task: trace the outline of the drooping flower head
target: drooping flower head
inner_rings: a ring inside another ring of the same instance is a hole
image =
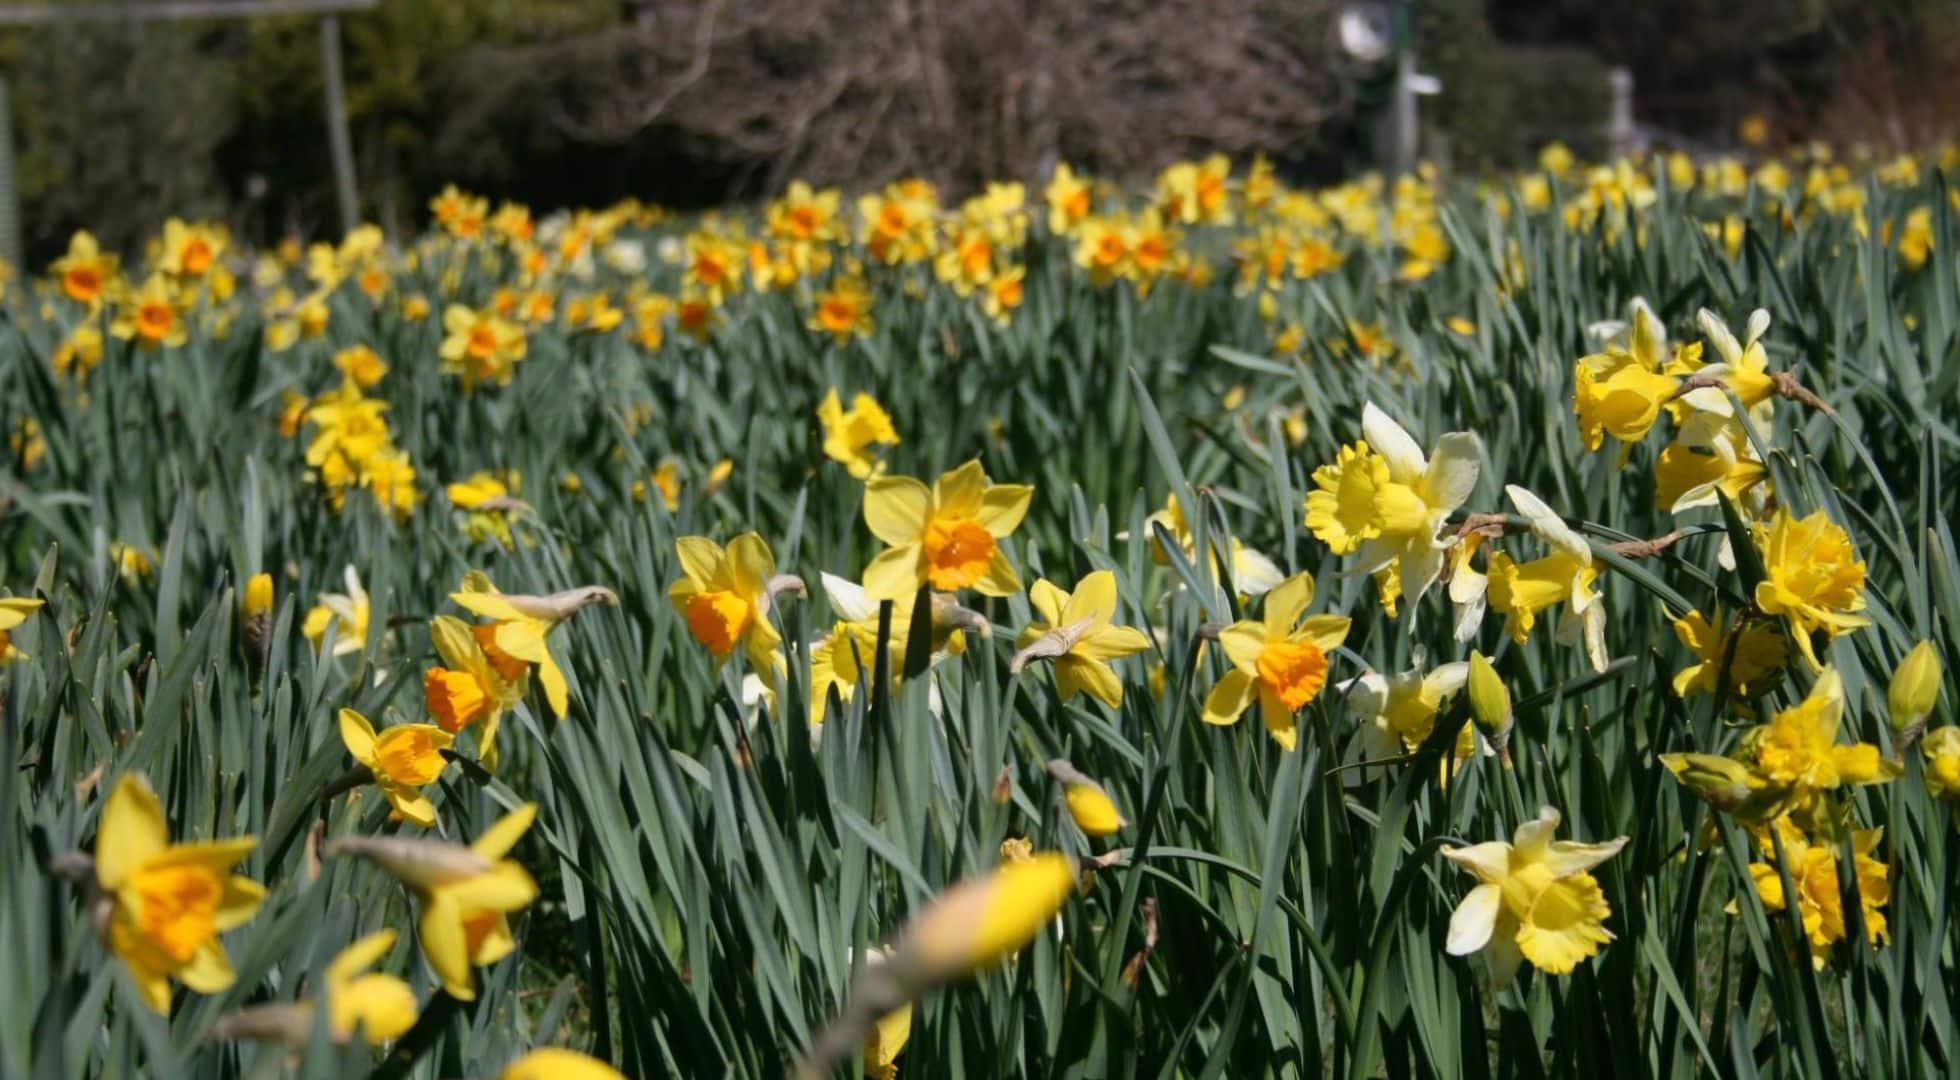
[[[615,593],[602,586],[585,586],[547,595],[501,594],[487,576],[476,570],[466,574],[458,591],[451,594],[450,599],[469,612],[489,621],[490,632],[476,634],[484,650],[494,664],[526,663],[534,667],[554,715],[564,716],[568,707],[568,687],[562,669],[548,647],[547,636],[553,628],[585,606],[595,602],[618,603]]]
[[[506,857],[534,821],[536,805],[524,804],[498,820],[468,847],[432,839],[391,836],[348,836],[335,840],[330,850],[358,855],[373,861],[415,891],[422,902],[417,931],[423,951],[446,991],[460,1001],[475,999],[473,967],[491,964],[509,954],[515,947],[506,916],[529,905],[539,890],[522,865]]]

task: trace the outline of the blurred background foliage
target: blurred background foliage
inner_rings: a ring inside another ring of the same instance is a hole
[[[893,0],[871,21],[849,0],[389,0],[343,19],[343,47],[363,214],[395,230],[415,224],[429,195],[447,181],[544,207],[603,204],[628,194],[688,208],[777,191],[791,176],[863,186],[911,172],[959,190],[990,177],[1038,175],[1062,159],[1126,180],[1191,154],[1267,152],[1291,179],[1327,180],[1367,162],[1368,76],[1334,46],[1335,0],[1103,0],[1058,6],[1022,0]],[[1442,78],[1444,94],[1424,101],[1425,153],[1463,170],[1516,166],[1554,137],[1588,157],[1602,153],[1608,66],[1630,68],[1643,135],[1689,149],[1730,145],[1744,115],[1767,117],[1770,140],[1923,146],[1960,107],[1960,90],[1940,75],[1960,59],[1960,7],[1947,0],[1669,0],[1631,5],[1561,0],[1416,0],[1420,67]],[[0,67],[13,89],[27,250],[39,262],[85,223],[117,247],[146,235],[166,213],[217,215],[249,240],[325,232],[332,216],[316,23],[310,16],[143,24],[76,23],[0,33]]]

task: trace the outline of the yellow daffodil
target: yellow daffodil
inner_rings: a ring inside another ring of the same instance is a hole
[[[1839,875],[1840,854],[1835,843],[1828,841],[1814,843],[1788,818],[1778,818],[1773,826],[1781,833],[1783,862],[1796,892],[1797,906],[1814,969],[1822,970],[1827,964],[1831,946],[1846,936],[1847,924]],[[1852,831],[1851,841],[1855,880],[1866,936],[1874,946],[1883,944],[1888,937],[1887,922],[1882,909],[1889,900],[1889,867],[1871,856],[1882,836],[1882,829]],[[1749,869],[1759,897],[1767,910],[1780,913],[1788,907],[1771,840],[1765,834],[1759,842],[1767,861],[1750,863]]]
[[[1060,236],[1067,234],[1090,216],[1093,205],[1093,197],[1089,181],[1074,172],[1066,162],[1057,163],[1050,181],[1044,191],[1044,200],[1048,207],[1047,222],[1050,233]]]
[[[1574,365],[1575,391],[1574,407],[1582,437],[1589,450],[1597,450],[1608,433],[1623,443],[1619,461],[1623,466],[1633,445],[1644,438],[1679,385],[1679,379],[1662,371],[1669,360],[1663,325],[1644,301],[1634,300],[1626,341],[1609,345],[1605,351],[1583,357]]]
[[[1670,367],[1670,372],[1718,382],[1720,386],[1695,389],[1670,406],[1679,422],[1685,419],[1687,409],[1699,410],[1723,416],[1734,413],[1724,389],[1733,393],[1758,428],[1766,430],[1771,418],[1775,385],[1767,369],[1767,355],[1760,339],[1772,321],[1767,310],[1755,309],[1747,320],[1745,340],[1739,342],[1722,319],[1704,308],[1697,312],[1698,322],[1717,359],[1701,365],[1699,352],[1679,352]]]
[[[444,337],[438,351],[445,370],[460,377],[466,392],[485,382],[506,386],[513,376],[516,364],[525,358],[527,348],[525,334],[521,327],[489,311],[478,311],[459,304],[452,304],[445,310],[443,318]]]
[[[1722,628],[1719,610],[1715,625],[1698,611],[1691,611],[1671,623],[1679,642],[1696,655],[1697,662],[1679,671],[1672,682],[1676,695],[1684,698],[1700,693],[1716,693],[1725,665],[1727,669],[1726,692],[1746,698],[1761,692],[1765,682],[1780,673],[1786,660],[1783,634],[1755,620]]]
[[[0,664],[24,659],[28,656],[14,644],[10,636],[11,632],[21,626],[32,614],[43,606],[44,602],[37,598],[0,598]]]
[[[1097,570],[1085,576],[1071,594],[1046,579],[1040,579],[1030,589],[1030,603],[1039,617],[1021,633],[1015,667],[1033,657],[1052,661],[1057,685],[1063,703],[1083,691],[1113,709],[1121,706],[1122,682],[1108,662],[1148,649],[1151,641],[1135,628],[1111,625],[1119,601],[1114,573]]]
[[[156,265],[164,273],[174,277],[201,278],[214,267],[228,243],[228,237],[223,227],[201,224],[193,225],[174,217],[166,221],[161,241],[160,256]]]
[[[817,409],[817,418],[823,430],[824,438],[822,448],[826,456],[845,465],[853,477],[864,479],[881,472],[884,464],[872,450],[897,446],[900,440],[889,415],[870,394],[860,392],[856,394],[848,411],[843,408],[837,391],[832,387]]]
[[[120,259],[115,254],[103,252],[92,234],[83,229],[72,235],[66,253],[51,265],[50,270],[58,282],[61,292],[70,299],[93,308],[120,279]]]
[[[265,887],[230,871],[257,846],[254,837],[171,845],[168,825],[157,797],[140,774],[125,773],[113,788],[102,811],[94,852],[95,883],[108,905],[95,911],[97,931],[130,972],[145,1003],[159,1014],[169,1012],[171,978],[200,993],[216,993],[231,986],[235,977],[219,935],[248,921],[264,900]]]
[[[377,733],[368,719],[352,708],[342,708],[337,715],[342,742],[358,764],[370,770],[374,782],[392,806],[391,817],[426,828],[436,825],[436,808],[419,789],[437,780],[448,764],[441,752],[453,743],[451,733],[431,724],[398,724]]]
[[[1469,664],[1455,661],[1424,671],[1421,666],[1389,675],[1370,670],[1343,685],[1349,710],[1358,722],[1363,739],[1362,752],[1369,761],[1390,758],[1414,751],[1429,737],[1442,707],[1463,689],[1469,674]],[[1467,724],[1460,730],[1453,756],[1456,763],[1467,759],[1475,750],[1475,730]]]
[[[1256,700],[1267,731],[1284,749],[1293,750],[1298,740],[1294,714],[1317,697],[1326,682],[1330,653],[1345,641],[1351,621],[1345,616],[1319,615],[1302,618],[1314,595],[1313,576],[1304,572],[1290,577],[1265,595],[1262,619],[1236,622],[1219,633],[1219,641],[1232,666],[1208,694],[1203,707],[1203,720],[1214,725],[1233,725]]]
[[[335,956],[324,972],[329,1032],[335,1043],[346,1044],[358,1035],[371,1046],[380,1046],[405,1034],[416,1022],[419,1007],[413,988],[398,976],[367,971],[393,947],[397,935],[393,929],[384,929],[354,942]],[[314,1006],[310,1000],[290,1003],[268,1003],[250,1006],[219,1017],[212,1026],[210,1037],[217,1040],[276,1040],[301,1048],[311,1039]]]
[[[676,545],[684,576],[669,587],[669,598],[696,641],[708,649],[718,668],[739,646],[744,648],[753,671],[772,684],[785,665],[781,652],[781,638],[768,617],[772,603],[771,586],[777,568],[767,544],[756,533],[746,533],[729,542],[726,548],[704,537],[680,537]]]
[[[1943,673],[1938,651],[1930,640],[1920,640],[1899,664],[1888,686],[1887,702],[1889,719],[1895,731],[1904,732],[1923,725],[1937,704]]]
[[[1682,423],[1679,434],[1658,455],[1654,469],[1656,507],[1675,513],[1718,504],[1718,493],[1725,494],[1747,515],[1761,503],[1770,491],[1768,472],[1755,453],[1754,445],[1733,418],[1699,411]]]
[[[1020,590],[1019,578],[997,543],[1017,529],[1028,509],[1034,489],[1022,485],[990,484],[976,459],[940,476],[931,488],[908,476],[876,476],[867,483],[863,512],[866,523],[875,537],[890,546],[865,569],[864,586],[873,599],[898,599],[929,583],[934,590],[948,592],[970,587],[988,596],[1007,596]]]
[[[1487,600],[1491,609],[1507,616],[1506,631],[1519,644],[1526,642],[1540,612],[1565,602],[1570,617],[1561,625],[1561,637],[1568,642],[1581,641],[1595,671],[1604,671],[1608,662],[1604,640],[1605,612],[1603,596],[1593,588],[1600,572],[1593,562],[1590,546],[1539,498],[1523,487],[1508,485],[1505,491],[1515,507],[1530,521],[1533,531],[1553,548],[1552,554],[1520,564],[1503,552],[1494,552],[1489,559]]]
[[[1401,426],[1370,402],[1365,405],[1362,422],[1364,440],[1343,449],[1334,463],[1315,470],[1316,490],[1308,495],[1306,526],[1336,553],[1357,552],[1360,573],[1395,575],[1395,594],[1415,601],[1437,580],[1452,540],[1437,537],[1447,517],[1462,506],[1478,483],[1481,449],[1475,436],[1463,431],[1442,436],[1429,457]]]
[[[586,586],[543,596],[501,593],[482,572],[472,571],[464,576],[460,589],[450,595],[451,601],[480,618],[490,620],[494,630],[479,640],[494,664],[507,664],[513,660],[533,665],[554,715],[564,716],[568,707],[568,689],[564,674],[549,648],[546,637],[553,628],[585,606],[595,602],[618,603],[615,594],[604,586]]]
[[[509,954],[515,947],[506,916],[529,905],[538,893],[537,885],[521,865],[506,857],[530,826],[537,812],[534,804],[524,804],[498,820],[468,847],[437,840],[394,836],[347,836],[335,841],[332,850],[362,856],[378,864],[417,893],[422,909],[418,924],[421,947],[447,993],[461,1001],[475,999],[473,967],[491,964]]]
[[[1857,613],[1864,609],[1865,563],[1858,558],[1847,533],[1820,509],[1802,518],[1794,518],[1786,508],[1780,508],[1770,523],[1752,527],[1764,564],[1765,578],[1755,586],[1754,601],[1764,613],[1785,618],[1799,650],[1814,670],[1823,667],[1814,650],[1813,635],[1822,633],[1827,638],[1868,625],[1869,620]]]
[[[1230,582],[1235,594],[1246,599],[1263,595],[1286,577],[1270,558],[1232,538],[1230,546],[1232,554]],[[1160,526],[1171,535],[1173,542],[1189,562],[1196,559],[1195,537],[1176,495],[1172,493],[1167,498],[1164,509],[1146,518],[1146,529],[1151,541],[1151,558],[1158,565],[1168,565],[1169,557],[1156,530]],[[1127,539],[1127,533],[1117,539]],[[1219,569],[1214,559],[1214,570]]]
[[[897,936],[885,961],[866,965],[853,984],[842,1013],[821,1033],[795,1074],[801,1078],[825,1077],[838,1062],[859,1050],[874,1023],[933,988],[996,965],[1026,947],[1057,914],[1076,886],[1077,863],[1059,852],[1041,852],[1020,861],[1009,862],[949,887],[916,912]]]
[[[303,621],[302,632],[316,650],[321,647],[330,628],[335,636],[331,655],[338,656],[361,652],[365,647],[369,630],[370,603],[357,571],[350,565],[344,569],[345,593],[321,593],[319,604],[309,610]]]
[[[1761,823],[1781,813],[1787,804],[1786,789],[1772,784],[1747,763],[1730,757],[1698,753],[1669,753],[1658,757],[1679,783],[1718,810],[1731,814],[1739,821],[1748,824]]]
[[[623,1074],[597,1059],[576,1051],[562,1048],[549,1047],[533,1050],[510,1064],[498,1076],[498,1080],[624,1080]]]
[[[338,1041],[347,1041],[357,1032],[371,1045],[379,1045],[404,1035],[414,1024],[419,1006],[410,984],[396,976],[367,971],[393,947],[397,935],[393,929],[384,929],[353,943],[330,962],[325,973],[330,1030]]]
[[[868,683],[874,668],[880,621],[879,605],[857,584],[824,572],[820,581],[837,620],[831,631],[810,645],[810,670],[811,724],[822,723],[831,690],[835,689],[840,701],[851,701],[859,684]],[[931,651],[928,667],[964,651],[966,631],[990,635],[992,629],[983,616],[952,603],[951,598],[935,594],[931,600]],[[916,593],[893,601],[889,643],[891,676],[896,684],[907,652]],[[933,706],[936,710],[937,686],[931,687]]]
[[[473,725],[480,725],[476,735],[477,754],[487,769],[496,770],[498,762],[496,738],[502,713],[523,699],[528,683],[529,664],[496,648],[496,624],[473,626],[446,614],[430,620],[430,637],[443,664],[424,670],[424,696],[426,708],[442,731],[454,735]]]
[[[374,349],[366,345],[355,345],[336,352],[332,359],[334,367],[363,390],[375,387],[386,375],[390,367]]]
[[[873,298],[862,278],[847,275],[836,278],[829,288],[817,296],[808,326],[815,331],[829,334],[839,345],[854,338],[869,337],[873,328],[872,310]]]
[[[189,330],[166,280],[160,275],[154,275],[124,301],[123,310],[111,324],[111,332],[117,339],[134,341],[142,349],[183,346],[189,340]]]
[[[1517,826],[1511,843],[1493,841],[1462,848],[1443,847],[1441,854],[1479,879],[1452,914],[1446,948],[1451,955],[1463,956],[1486,948],[1495,986],[1508,985],[1522,960],[1549,974],[1567,975],[1614,937],[1603,925],[1612,912],[1590,869],[1616,854],[1628,842],[1625,836],[1597,845],[1553,840],[1561,816],[1555,808],[1542,806],[1536,819]]]
[[[1960,800],[1960,727],[1945,725],[1927,732],[1921,744],[1927,790],[1935,798],[1945,800]]]
[[[1789,790],[1793,805],[1807,805],[1817,792],[1845,786],[1889,781],[1899,773],[1897,765],[1884,759],[1876,746],[1864,743],[1841,745],[1836,742],[1845,707],[1842,681],[1834,668],[1825,668],[1808,695],[1801,703],[1776,713],[1768,724],[1760,725],[1746,735],[1742,746],[1748,751],[1758,772],[1769,782]]]
[[[863,1050],[864,1076],[869,1080],[895,1080],[898,1074],[896,1059],[909,1040],[914,1007],[908,1003],[881,1016],[873,1025],[867,1035]]]

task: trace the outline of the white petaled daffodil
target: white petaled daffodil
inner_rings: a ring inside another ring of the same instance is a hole
[[[1507,986],[1523,960],[1550,974],[1567,974],[1614,937],[1603,925],[1612,912],[1596,880],[1587,872],[1621,850],[1628,837],[1595,844],[1552,840],[1561,816],[1555,808],[1543,806],[1537,818],[1519,825],[1511,842],[1493,841],[1462,848],[1443,847],[1441,854],[1479,879],[1452,914],[1446,948],[1451,955],[1461,956],[1487,949],[1495,987]]]
[[[1358,722],[1362,738],[1362,752],[1367,760],[1382,760],[1414,751],[1430,736],[1441,708],[1463,688],[1469,674],[1466,662],[1447,663],[1424,672],[1419,651],[1410,670],[1387,675],[1371,670],[1341,685],[1350,711]],[[1459,761],[1471,753],[1475,744],[1474,730],[1466,724],[1460,732],[1456,756]]]
[[[1535,494],[1517,485],[1506,485],[1506,494],[1522,516],[1529,521],[1533,532],[1553,548],[1551,554],[1519,565],[1505,552],[1494,553],[1490,559],[1488,597],[1491,608],[1507,616],[1506,630],[1517,643],[1526,641],[1539,613],[1564,602],[1570,617],[1560,625],[1560,638],[1566,645],[1582,641],[1591,666],[1602,673],[1609,662],[1604,639],[1605,613],[1603,594],[1594,588],[1600,574],[1587,541],[1569,526]]]
[[[1350,468],[1359,470],[1377,459],[1385,468],[1375,467],[1370,490],[1354,497],[1368,504],[1354,507],[1362,523],[1348,531],[1354,539],[1359,572],[1396,576],[1394,585],[1383,582],[1384,595],[1398,594],[1413,604],[1436,582],[1455,537],[1438,538],[1446,519],[1467,501],[1479,479],[1481,450],[1477,437],[1465,431],[1442,435],[1432,454],[1425,454],[1415,438],[1372,402],[1365,404],[1362,421],[1365,446],[1350,467],[1337,467],[1324,483],[1318,470],[1315,482],[1331,490],[1334,499],[1348,498],[1340,473]],[[1315,492],[1309,496],[1310,527],[1317,521]],[[1347,513],[1346,509],[1325,511],[1331,519]]]

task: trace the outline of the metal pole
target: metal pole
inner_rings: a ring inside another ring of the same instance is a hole
[[[338,211],[343,235],[353,230],[359,219],[354,168],[346,109],[340,45],[338,16],[330,13],[322,17],[320,24],[322,58],[325,86],[325,111]]]
[[[1633,114],[1633,98],[1634,82],[1631,70],[1617,65],[1609,70],[1610,105],[1607,136],[1611,155],[1615,158],[1626,157],[1636,148],[1637,136]]]
[[[6,79],[0,75],[0,254],[9,266],[19,270],[22,265],[21,239],[19,231],[18,192],[13,146],[10,104]]]

